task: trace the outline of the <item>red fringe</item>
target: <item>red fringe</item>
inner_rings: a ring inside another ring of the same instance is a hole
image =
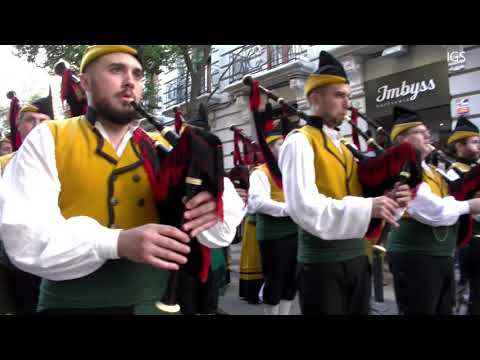
[[[223,197],[223,192],[219,192],[217,195],[217,201],[216,205],[217,215],[222,223],[223,221],[224,223],[224,211],[223,202],[222,195]]]
[[[201,254],[202,260],[202,267],[199,274],[199,278],[202,283],[205,283],[208,279],[209,272],[211,263],[211,250],[207,247],[199,243],[200,247]]]
[[[18,117],[20,109],[19,101],[17,97],[16,96],[11,99],[10,105],[9,118],[10,128],[12,136],[15,134],[15,138],[11,137],[12,145],[14,151],[18,150],[22,142],[22,140],[18,131],[16,121]]]
[[[406,161],[418,162],[418,160],[415,148],[410,143],[403,143],[401,144],[387,149],[383,154],[376,158],[360,163],[358,167],[358,175],[360,184],[374,188],[379,186],[387,180],[398,175]]]
[[[459,224],[459,226],[457,238],[457,246],[461,248],[466,247],[464,246],[468,245],[472,238],[473,234],[473,220],[472,216],[467,214],[460,217]]]
[[[274,128],[274,122],[272,118],[271,118],[267,120],[266,119],[264,126],[264,133],[267,134],[273,130]]]
[[[180,133],[182,122],[182,115],[180,111],[178,109],[175,114],[175,129],[178,135]]]
[[[251,111],[254,112],[258,111],[260,104],[261,98],[260,96],[259,83],[257,80],[253,80],[251,89],[251,93],[249,101]]]
[[[456,200],[461,201],[468,200],[469,195],[475,191],[480,189],[480,166],[474,166],[470,171],[470,172],[465,175],[463,179],[461,188],[456,191],[450,194],[455,197]]]
[[[366,239],[370,241],[377,241],[381,235],[384,226],[384,222],[382,220],[378,219],[372,219],[370,223],[369,227],[365,236]]]
[[[157,183],[157,178],[154,171],[153,167],[150,161],[148,161],[149,157],[145,147],[140,146],[142,153],[142,157],[144,160],[144,168],[147,174],[149,181],[154,192],[154,196],[157,200],[157,195],[155,190],[158,188]],[[154,144],[152,139],[141,130],[143,129],[137,128],[134,133],[133,136],[135,143],[140,145],[141,141],[143,140],[151,144],[152,148],[154,148]]]
[[[68,91],[68,85],[71,72],[69,69],[65,69],[65,70],[62,77],[62,83],[61,94],[62,106],[66,98]]]
[[[158,173],[156,194],[159,201],[167,200],[168,192],[171,186],[179,183],[185,175],[186,171],[187,172],[185,159],[189,153],[189,147],[188,136],[181,136],[175,148],[175,151],[167,156],[161,168],[161,173]]]

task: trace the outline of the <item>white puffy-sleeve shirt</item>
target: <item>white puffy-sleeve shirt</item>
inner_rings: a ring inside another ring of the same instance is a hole
[[[249,210],[253,213],[260,213],[269,215],[275,217],[284,217],[288,216],[285,203],[279,202],[271,199],[271,187],[267,176],[263,171],[256,169],[250,176],[249,196],[248,200],[249,204]]]
[[[79,278],[91,274],[103,265],[108,259],[118,259],[117,247],[118,239],[121,229],[111,229],[101,225],[95,219],[85,216],[78,216],[66,219],[62,216],[58,203],[61,187],[56,166],[54,138],[46,124],[41,124],[30,132],[15,157],[7,167],[4,176],[4,184],[5,202],[1,216],[0,237],[13,264],[22,270],[32,273],[38,276],[57,281]],[[243,217],[244,205],[230,181],[225,178],[223,199],[224,205],[224,222],[219,222],[214,226],[198,235],[199,242],[210,248],[226,247],[230,244]],[[118,155],[122,154],[135,128],[131,127],[116,150]],[[108,136],[98,121],[95,125],[108,142]]]
[[[281,149],[279,163],[282,173],[283,189],[287,206],[287,212],[298,225],[306,231],[324,240],[339,240],[363,237],[366,233],[371,220],[372,206],[372,199],[352,196],[347,196],[342,199],[335,199],[327,197],[323,194],[319,193],[315,181],[316,177],[314,163],[314,152],[307,138],[300,131],[288,136]],[[326,135],[331,137],[337,135],[329,128]],[[339,146],[338,139],[334,138],[334,145]]]
[[[453,196],[441,197],[433,193],[432,192],[430,186],[424,181],[419,187],[415,198],[408,204],[407,212],[416,220],[427,225],[436,227],[439,226],[449,226],[455,224],[458,220],[459,216],[470,213],[470,208],[467,201],[457,201]],[[431,173],[432,169],[423,162],[422,165],[423,170]]]

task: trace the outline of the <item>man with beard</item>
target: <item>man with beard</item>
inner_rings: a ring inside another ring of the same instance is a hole
[[[179,266],[186,263],[190,238],[196,237],[201,244],[211,248],[228,246],[242,217],[242,202],[230,182],[226,182],[222,200],[225,206],[223,223],[218,220],[214,196],[207,192],[200,192],[186,203],[185,222],[181,229],[159,223],[152,190],[136,138],[145,134],[138,124],[136,113],[130,104],[132,100],[139,101],[143,90],[143,69],[139,49],[129,45],[93,45],[86,50],[81,63],[81,82],[87,94],[89,108],[86,115],[39,125],[30,133],[5,173],[4,178],[9,196],[2,215],[0,233],[13,264],[22,269],[42,277],[38,311],[47,314],[162,314],[155,306],[163,294],[168,276],[167,270],[178,270]]]
[[[298,260],[300,269],[299,288],[301,312],[306,315],[368,314],[370,306],[371,272],[364,238],[372,218],[380,218],[398,227],[395,217],[399,208],[404,206],[411,199],[408,186],[397,187],[392,197],[362,198],[362,189],[357,176],[357,165],[351,153],[340,141],[340,135],[337,128],[343,121],[351,105],[349,81],[342,64],[327,52],[321,51],[319,59],[319,69],[310,75],[305,85],[305,94],[310,104],[312,113],[306,126],[289,134],[280,152],[279,163],[282,174],[289,174],[283,177],[283,189],[287,206],[287,212],[299,227]]]
[[[465,117],[459,117],[455,128],[447,140],[447,144],[450,153],[454,155],[456,161],[448,170],[447,175],[453,180],[462,177],[471,170],[473,166],[478,166],[477,162],[480,156],[480,135],[478,127]],[[480,315],[480,240],[478,236],[480,233],[480,222],[478,217],[474,217],[473,230],[473,236],[465,247],[458,249],[458,256],[460,268],[459,294],[463,294],[463,292],[468,286],[470,291],[468,313],[472,315]]]

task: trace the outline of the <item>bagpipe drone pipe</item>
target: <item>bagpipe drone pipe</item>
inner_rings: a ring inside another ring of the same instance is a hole
[[[152,123],[172,147],[165,146],[153,140],[143,131],[135,131],[134,139],[141,149],[145,169],[152,187],[157,207],[162,224],[168,224],[179,228],[183,225],[184,197],[188,200],[202,191],[207,191],[215,196],[217,203],[217,214],[223,222],[223,206],[222,202],[224,170],[222,144],[218,137],[209,132],[194,126],[187,125],[183,126],[179,137],[173,130],[166,127],[140,107],[137,103],[132,101],[132,105],[138,113]],[[193,276],[197,277],[203,282],[207,281],[210,265],[210,249],[200,244],[196,239],[192,239],[189,245],[191,249],[185,268]],[[169,280],[162,302],[156,305],[163,311],[173,313],[180,311],[177,303],[177,288],[179,276],[179,271],[172,271]]]

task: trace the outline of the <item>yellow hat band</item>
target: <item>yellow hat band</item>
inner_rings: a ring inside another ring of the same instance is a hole
[[[29,104],[28,104],[21,108],[20,113],[30,112],[34,112],[35,113],[39,111],[39,108],[33,105]]]
[[[306,84],[305,82],[304,91],[305,95],[308,96],[310,92],[316,88],[327,85],[338,84],[344,84],[348,82],[346,78],[339,76],[333,75],[311,74],[308,78]]]
[[[138,51],[135,49],[126,45],[95,45],[93,46],[89,46],[86,51],[82,59],[80,69],[80,73],[83,73],[86,67],[96,59],[104,55],[117,52],[126,53],[135,56],[138,54]]]
[[[418,122],[413,122],[395,125],[392,129],[390,138],[392,142],[395,141],[396,137],[401,133],[411,128],[422,125],[424,124],[420,121],[416,121]]]
[[[480,133],[471,131],[459,131],[455,132],[448,138],[447,143],[448,144],[464,139],[475,136],[480,136]]]
[[[268,145],[269,145],[274,142],[280,139],[283,139],[283,136],[281,135],[274,135],[266,137],[266,141]]]

